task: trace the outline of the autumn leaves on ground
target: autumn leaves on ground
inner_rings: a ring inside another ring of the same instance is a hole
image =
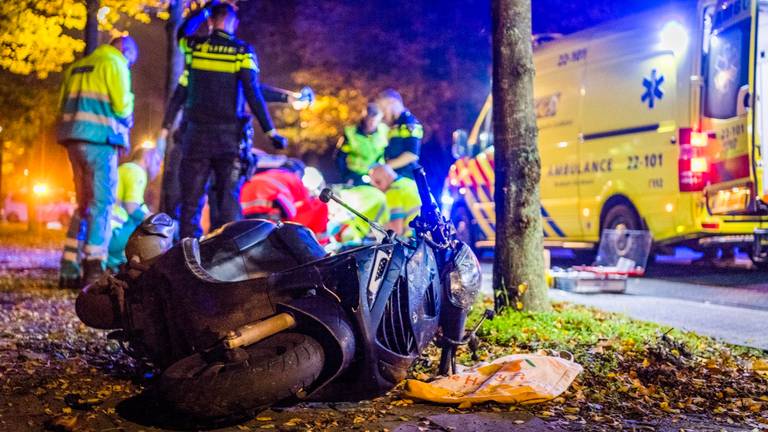
[[[478,430],[491,427],[501,430],[706,430],[759,430],[768,428],[768,361],[764,353],[722,345],[709,339],[574,306],[556,304],[553,312],[542,314],[505,314],[483,325],[480,353],[481,361],[516,352],[569,351],[585,369],[567,393],[551,402],[530,406],[480,405],[464,409],[419,403],[403,398],[397,389],[388,396],[360,403],[315,404],[278,408],[261,413],[257,418],[225,428],[231,430],[429,430]],[[73,306],[76,293],[56,289],[57,234],[30,237],[20,231],[4,228],[0,233],[0,430],[123,430],[138,431],[153,428],[192,428],[157,407],[148,395],[155,371],[130,359],[104,332],[88,329],[77,320]],[[411,374],[424,380],[435,367],[437,351],[432,348]],[[466,351],[461,359],[464,364],[472,363]]]

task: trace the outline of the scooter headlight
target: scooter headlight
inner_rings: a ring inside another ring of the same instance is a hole
[[[465,309],[469,309],[473,304],[477,295],[481,288],[482,281],[481,270],[479,261],[469,246],[464,243],[454,259],[454,269],[450,274],[450,285],[449,300],[456,306]]]

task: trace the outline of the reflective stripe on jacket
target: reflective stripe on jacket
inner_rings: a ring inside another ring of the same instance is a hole
[[[57,132],[57,140],[62,143],[71,140],[128,147],[134,103],[134,96],[131,90],[131,78],[127,60],[118,49],[110,45],[102,45],[91,54],[76,62],[67,70],[61,90],[60,115]]]

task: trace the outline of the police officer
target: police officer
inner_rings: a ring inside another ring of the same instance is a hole
[[[369,103],[362,119],[359,124],[345,127],[343,136],[337,144],[336,163],[343,182],[355,186],[367,184],[365,178],[372,166],[383,162],[384,151],[388,143],[388,128],[382,121],[383,116],[376,103]]]
[[[178,220],[181,202],[181,196],[179,182],[179,173],[181,158],[179,146],[185,129],[185,121],[183,117],[174,133],[173,144],[167,147],[167,139],[187,96],[186,86],[178,85],[172,95],[162,121],[162,128],[157,138],[157,146],[165,156],[161,206],[160,210]],[[300,92],[295,92],[268,85],[261,82],[260,86],[264,99],[268,103],[278,103],[289,104],[296,109],[302,109],[311,105],[314,101],[314,91],[309,87],[302,88]],[[215,221],[219,219],[216,205],[218,200],[214,184],[209,184],[208,197],[210,220]],[[249,181],[246,177],[243,181]],[[247,172],[244,168],[243,173]]]
[[[180,45],[185,55],[185,70],[179,81],[183,95],[186,125],[182,140],[182,160],[180,170],[182,201],[180,223],[180,236],[185,237],[202,235],[200,221],[209,174],[213,173],[217,190],[219,217],[212,228],[241,217],[239,197],[242,180],[241,173],[240,147],[243,125],[247,120],[244,107],[246,101],[262,128],[277,149],[287,147],[287,141],[275,131],[258,80],[259,70],[256,57],[250,45],[234,36],[238,21],[234,7],[228,3],[210,2],[206,7],[188,17],[179,28]],[[213,32],[204,38],[192,36],[206,19],[210,19]]]
[[[398,176],[414,179],[413,170],[419,166],[418,162],[424,133],[422,125],[404,105],[401,95],[393,89],[388,89],[378,95],[376,102],[383,114],[383,120],[391,127],[388,134],[389,142],[384,154],[385,164],[392,168]]]

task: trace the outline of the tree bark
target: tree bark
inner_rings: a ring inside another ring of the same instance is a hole
[[[159,183],[161,186],[159,207],[160,211],[164,212],[174,217],[178,216],[177,211],[180,198],[179,170],[181,159],[181,155],[173,133],[168,138],[166,148],[162,149],[164,153],[164,164]],[[169,18],[166,24],[167,60],[165,96],[166,105],[177,85],[179,77],[182,73],[184,68],[184,60],[176,39],[176,35],[183,18],[184,0],[171,0],[168,6]]]
[[[98,25],[98,20],[97,16],[100,5],[100,0],[86,0],[86,9],[87,13],[86,18],[86,23],[84,31],[85,49],[84,55],[88,55],[94,51],[97,47],[99,42]]]
[[[178,82],[179,77],[183,71],[184,65],[183,59],[176,39],[176,35],[183,16],[183,0],[170,0],[168,7],[169,17],[165,27],[166,31],[167,51],[167,65],[166,80],[165,97],[166,101],[170,98]]]
[[[531,0],[492,0],[493,30],[493,96],[495,159],[496,243],[493,278],[497,310],[505,306],[534,311],[546,310],[550,308],[545,280],[540,199],[541,164],[537,144],[537,129],[533,103],[533,87],[534,71],[531,36]]]

